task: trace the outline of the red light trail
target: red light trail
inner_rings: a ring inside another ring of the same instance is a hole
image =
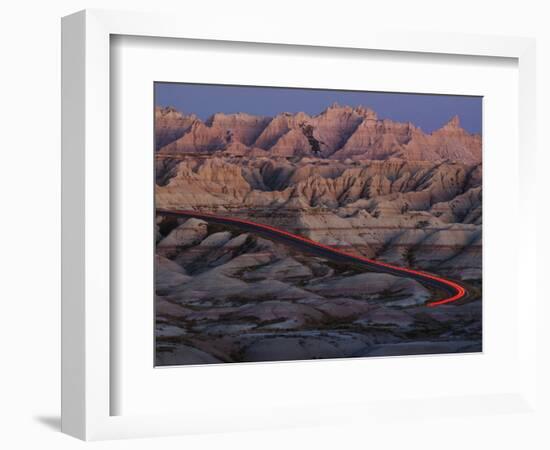
[[[343,251],[320,243],[312,240],[269,225],[236,218],[222,216],[190,210],[179,210],[157,209],[158,214],[169,216],[181,216],[198,218],[222,223],[239,225],[277,235],[295,241],[305,244],[310,247],[320,249],[330,253],[362,262],[379,269],[384,269],[382,271],[412,278],[440,288],[451,293],[449,297],[427,303],[428,308],[451,303],[459,300],[465,297],[468,292],[462,286],[455,282],[427,272],[402,267],[378,261]]]

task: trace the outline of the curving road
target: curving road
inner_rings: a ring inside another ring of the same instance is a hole
[[[374,271],[411,278],[444,292],[444,298],[427,303],[428,307],[433,307],[454,302],[466,297],[467,293],[465,288],[453,281],[425,272],[397,266],[345,252],[292,233],[267,225],[246,220],[190,210],[157,209],[157,214],[167,216],[196,218],[219,224],[233,225],[247,231],[271,237],[308,252],[340,262],[360,264]]]

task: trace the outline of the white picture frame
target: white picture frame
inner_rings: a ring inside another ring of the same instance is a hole
[[[530,175],[535,169],[535,43],[533,39],[428,33],[398,33],[381,30],[352,30],[346,35],[335,36],[309,30],[307,35],[297,30],[285,30],[284,34],[275,26],[260,24],[238,29],[222,21],[206,27],[198,20],[167,15],[87,10],[63,18],[62,25],[62,146],[62,430],[66,433],[87,440],[155,436],[200,432],[243,429],[349,420],[377,415],[371,404],[346,404],[303,420],[304,410],[281,407],[274,409],[271,415],[258,414],[257,420],[244,423],[237,420],[216,421],[207,415],[167,414],[112,415],[111,399],[116,386],[111,379],[113,322],[110,303],[111,287],[110,273],[111,183],[116,174],[110,169],[110,81],[110,40],[113,35],[291,45],[340,49],[364,49],[380,51],[509,58],[517,60],[519,81],[518,113],[519,147],[520,151],[518,197],[522,199],[519,209],[522,219],[520,226],[523,231],[513,244],[517,247],[518,261],[536,261],[536,235],[529,230],[535,229],[534,185]],[[448,408],[462,415],[498,412],[504,405],[514,411],[537,413],[536,362],[536,295],[534,285],[518,312],[518,329],[520,372],[516,391],[489,396],[473,395],[463,399],[439,398],[429,400],[440,409]],[[527,266],[519,264],[517,276],[528,278]],[[410,399],[409,409],[414,413],[422,406]],[[375,407],[382,412],[385,406],[377,402]],[[478,410],[472,410],[472,404],[481,405]],[[304,408],[315,411],[315,404]]]

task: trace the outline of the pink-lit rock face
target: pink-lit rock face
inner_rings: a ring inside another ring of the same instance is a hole
[[[173,108],[168,107],[166,108],[155,108],[155,143],[156,149],[159,149],[183,136],[191,127],[193,123],[199,120],[195,115],[185,115]]]
[[[182,114],[171,108],[157,108],[155,116],[156,120],[157,146],[162,155],[227,152],[234,152],[235,144],[239,145],[239,154],[243,155],[260,150],[268,151],[272,156],[291,157],[308,157],[345,160],[384,160],[392,157],[412,161],[436,161],[449,160],[470,164],[481,163],[481,136],[467,133],[461,126],[458,117],[454,117],[446,125],[432,133],[426,133],[412,124],[379,119],[374,111],[360,107],[352,108],[348,106],[332,105],[320,114],[312,117],[304,113],[291,114],[284,113],[272,118],[241,113],[235,114],[216,114],[204,123],[195,116]]]

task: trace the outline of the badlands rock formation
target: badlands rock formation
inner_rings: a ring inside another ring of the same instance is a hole
[[[183,136],[198,119],[195,115],[185,115],[170,107],[165,108],[155,108],[155,147],[159,149]]]
[[[410,279],[372,272],[305,254],[284,245],[240,230],[195,219],[157,217],[156,232],[157,249],[156,272],[157,361],[159,365],[475,351],[481,350],[481,268],[482,184],[481,137],[465,132],[456,116],[440,129],[427,134],[413,124],[380,120],[375,112],[367,108],[332,105],[317,116],[283,113],[271,118],[244,114],[216,114],[206,120],[168,108],[156,108],[156,206],[163,208],[191,209],[244,218],[276,226],[344,250],[399,265],[426,270],[461,281],[471,293],[465,302],[431,309],[424,304],[441,294]]]
[[[433,295],[427,288],[412,280],[379,273],[365,273],[362,268],[335,264],[321,258],[303,254],[285,245],[243,232],[235,227],[226,227],[221,232],[219,226],[208,224],[206,236],[202,222],[191,219],[164,224],[164,232],[169,236],[175,230],[195,230],[194,236],[205,236],[199,241],[173,241],[173,260],[157,257],[156,341],[157,345],[156,364],[162,365],[325,358],[481,351],[481,301],[472,301],[461,306],[425,307],[423,303]]]
[[[446,125],[432,133],[425,133],[411,123],[400,123],[389,120],[380,120],[374,111],[360,107],[354,108],[335,104],[316,116],[310,116],[304,113],[282,113],[272,118],[258,117],[243,113],[233,114],[215,114],[205,122],[192,115],[185,115],[170,108],[156,108],[157,149],[164,155],[199,154],[223,152],[236,142],[242,144],[241,148],[250,151],[257,149],[267,151],[274,156],[309,156],[344,160],[350,158],[356,160],[383,160],[394,157],[412,161],[436,161],[449,160],[472,164],[481,163],[481,136],[470,134],[461,128],[459,118],[455,115]]]
[[[157,171],[159,182],[156,189],[157,207],[216,211],[221,214],[250,218],[290,230],[326,244],[344,248],[394,263],[416,266],[460,278],[469,277],[481,271],[481,164],[470,165],[454,162],[407,161],[396,159],[381,161],[357,161],[353,163],[320,159],[303,158],[295,163],[286,159],[261,157],[249,159],[215,156],[204,158],[190,156],[165,170],[165,158]]]

